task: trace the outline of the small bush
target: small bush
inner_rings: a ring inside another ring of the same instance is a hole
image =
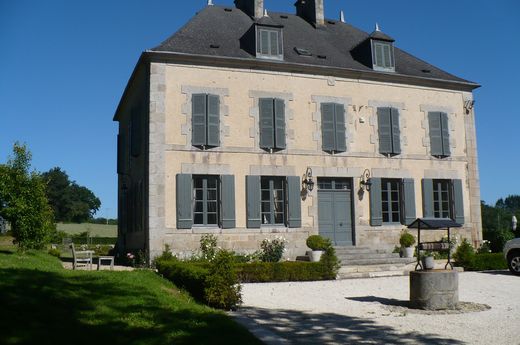
[[[235,265],[238,278],[241,282],[246,283],[283,282],[294,281],[310,281],[329,280],[331,275],[326,266],[320,262],[287,261],[285,262],[255,262]]]
[[[480,254],[476,254],[472,262],[470,267],[464,268],[473,271],[494,270],[500,270],[508,268],[507,263],[502,253],[484,253]]]
[[[322,250],[323,251],[327,249],[327,243],[326,239],[319,235],[312,235],[307,238],[306,243],[307,247],[314,251]]]
[[[453,256],[456,263],[460,266],[467,268],[471,267],[473,262],[475,258],[475,251],[473,247],[467,240],[468,239],[464,239],[461,244],[457,249]]]
[[[48,254],[55,257],[59,258],[61,257],[61,253],[60,250],[59,250],[55,248],[51,248],[50,250],[49,248]]]
[[[228,251],[220,250],[215,256],[209,268],[209,273],[206,277],[205,282],[204,297],[207,304],[218,309],[233,310],[242,302],[241,295],[241,287],[238,280],[233,266],[234,254]]]
[[[211,261],[214,259],[217,253],[217,237],[211,234],[206,234],[201,237],[200,242],[200,249],[202,253],[202,257],[204,260]]]
[[[169,260],[156,260],[156,266],[159,273],[172,282],[178,287],[187,291],[194,298],[200,302],[204,302],[204,294],[206,277],[208,276],[209,272],[207,267],[201,266],[203,265],[184,262],[174,258]]]
[[[335,279],[341,266],[340,261],[335,254],[335,250],[330,241],[331,240],[327,240],[327,247],[324,254],[321,256],[320,262],[324,267],[326,274],[326,278],[331,280]]]
[[[283,237],[276,237],[274,240],[264,239],[261,244],[261,260],[264,262],[279,262],[282,257],[285,250],[285,246],[287,242]]]
[[[401,235],[399,241],[400,245],[403,247],[410,247],[414,245],[416,241],[414,236],[408,232],[409,231],[404,230]]]

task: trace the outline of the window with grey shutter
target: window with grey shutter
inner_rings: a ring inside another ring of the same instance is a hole
[[[208,147],[216,147],[220,146],[220,103],[219,96],[207,94],[192,94],[192,145],[203,148]]]
[[[283,100],[270,98],[261,98],[259,101],[259,116],[260,138],[260,147],[267,150],[275,149],[280,150],[286,148],[285,110],[285,104]]]
[[[261,201],[260,191],[261,189],[260,176],[246,176],[246,198],[247,228],[260,228],[261,224],[261,209],[260,205]]]
[[[377,108],[378,122],[379,148],[379,152],[382,154],[391,156],[401,154],[400,135],[399,113],[397,109],[393,108]]]
[[[423,179],[422,182],[423,209],[423,217],[426,218],[433,218],[434,216],[433,185],[433,180],[431,179]]]
[[[372,40],[372,52],[373,66],[374,70],[385,71],[391,72],[395,71],[394,52],[394,48],[392,42],[387,42]]]
[[[192,227],[193,217],[192,211],[193,209],[192,205],[193,201],[192,196],[193,195],[192,188],[192,175],[188,174],[178,174],[176,177],[176,195],[177,217],[177,229],[189,229]]]
[[[301,219],[301,189],[300,178],[297,176],[288,176],[287,179],[287,193],[288,207],[287,205],[288,213],[288,218],[287,216],[288,223],[288,227],[293,228],[297,228],[301,227],[302,220]]]
[[[272,59],[279,60],[283,60],[283,41],[282,28],[278,27],[271,27],[256,25],[256,56],[260,58]]]
[[[221,178],[221,224],[223,229],[230,229],[236,227],[235,212],[235,180],[233,175],[222,175]]]
[[[333,103],[321,103],[322,123],[322,149],[327,152],[342,152],[346,151],[346,142],[345,135],[346,131],[345,126],[345,110],[344,105]]]
[[[372,178],[369,180],[373,183],[370,188],[370,226],[381,226],[383,222],[382,210],[381,205],[382,207],[381,192],[381,178]]]
[[[446,113],[438,112],[429,112],[428,114],[429,128],[431,155],[437,157],[442,158],[449,157],[451,154],[449,142],[449,137],[448,116]]]

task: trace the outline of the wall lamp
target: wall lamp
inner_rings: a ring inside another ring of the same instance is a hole
[[[371,175],[369,170],[367,169],[366,168],[361,177],[360,184],[360,189],[369,192],[371,188],[372,183],[370,179]]]
[[[312,174],[312,170],[309,166],[302,178],[302,189],[310,192],[314,189],[314,183]]]
[[[468,100],[464,102],[464,107],[466,111],[467,114],[469,114],[474,107],[475,103],[475,101],[473,100]]]

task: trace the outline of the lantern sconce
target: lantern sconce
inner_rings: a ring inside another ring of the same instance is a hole
[[[360,189],[365,191],[370,192],[370,190],[372,183],[370,179],[371,176],[370,171],[371,170],[366,169],[363,173],[360,180]]]
[[[312,191],[314,188],[314,183],[312,174],[312,170],[309,166],[302,178],[302,187],[304,191],[312,192]]]
[[[468,100],[464,102],[464,107],[466,111],[466,114],[470,114],[471,110],[474,108],[475,102],[474,100]]]

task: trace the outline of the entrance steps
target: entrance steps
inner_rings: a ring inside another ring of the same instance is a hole
[[[401,258],[398,253],[392,253],[384,249],[377,249],[366,247],[335,247],[338,259],[341,260],[341,267],[338,274],[339,279],[380,277],[406,275],[415,268],[416,258]]]

